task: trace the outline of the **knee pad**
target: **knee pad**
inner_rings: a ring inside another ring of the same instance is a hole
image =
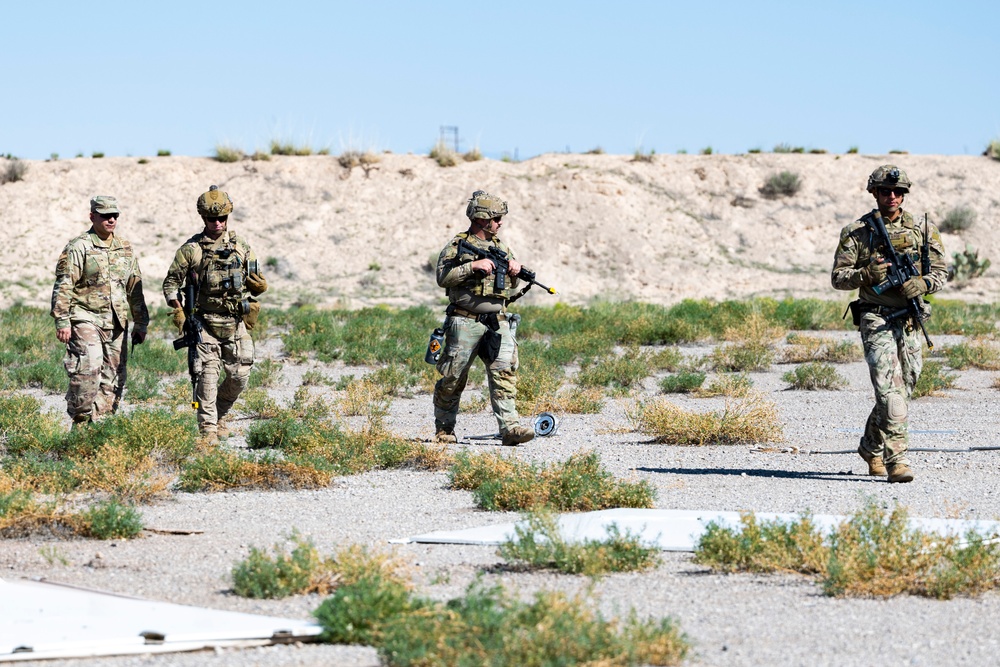
[[[887,417],[890,422],[904,422],[907,417],[907,404],[905,399],[899,394],[892,394],[887,399]]]

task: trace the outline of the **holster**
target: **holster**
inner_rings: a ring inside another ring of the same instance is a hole
[[[502,335],[497,331],[487,328],[480,341],[478,351],[478,355],[488,367],[495,361],[499,355],[502,342]]]
[[[857,299],[848,303],[848,307],[842,319],[846,319],[847,313],[849,310],[852,317],[852,321],[855,326],[860,328],[863,312],[861,306],[861,300]]]

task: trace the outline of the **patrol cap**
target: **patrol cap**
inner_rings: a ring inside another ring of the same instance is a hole
[[[95,212],[101,214],[120,213],[118,205],[118,201],[114,196],[99,195],[91,197],[90,204],[91,212]]]

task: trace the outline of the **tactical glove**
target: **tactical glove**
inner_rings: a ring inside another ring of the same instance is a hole
[[[868,265],[860,270],[860,274],[862,279],[861,285],[872,286],[880,284],[886,279],[889,264],[880,262],[876,256],[872,256],[871,260]]]
[[[246,286],[252,296],[257,296],[266,291],[268,287],[266,280],[262,274],[258,273],[250,273],[246,279]]]
[[[901,288],[904,297],[910,299],[919,297],[927,293],[929,288],[925,280],[921,277],[915,276],[904,282]]]
[[[251,301],[249,304],[249,310],[243,317],[243,321],[247,330],[249,331],[253,330],[257,323],[261,306],[259,302]]]
[[[183,308],[179,307],[174,308],[171,314],[172,323],[179,331],[183,332],[183,329],[186,319]]]

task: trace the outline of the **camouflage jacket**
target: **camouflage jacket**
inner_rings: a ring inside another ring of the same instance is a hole
[[[891,288],[879,295],[869,286],[862,286],[861,270],[870,263],[876,236],[869,225],[873,211],[844,227],[841,233],[831,276],[832,287],[842,290],[859,289],[859,297],[863,301],[875,304],[901,308],[906,306],[906,301],[899,288]],[[947,280],[947,267],[944,247],[938,230],[933,223],[915,222],[911,214],[901,210],[901,214],[895,221],[883,220],[896,252],[909,254],[917,271],[922,271],[921,256],[926,235],[928,242],[929,271],[922,275],[929,287],[928,294],[939,291]]]
[[[472,253],[459,253],[459,241],[464,240],[476,247],[485,250],[495,247],[507,254],[508,259],[516,259],[511,249],[497,237],[490,241],[482,240],[466,231],[455,236],[442,250],[439,255],[436,272],[438,286],[445,288],[450,302],[466,310],[476,313],[500,312],[518,283],[518,279],[508,275],[504,291],[495,290],[495,274],[486,275],[478,274],[471,268],[471,263],[480,258]]]
[[[62,252],[57,263],[55,284],[52,293],[51,310],[57,329],[69,328],[73,323],[90,323],[103,329],[112,329],[117,326],[125,327],[131,317],[137,331],[145,331],[148,325],[149,317],[143,293],[141,274],[137,258],[129,242],[114,234],[105,241],[91,230],[70,241]]]
[[[179,292],[186,283],[189,271],[193,268],[198,276],[197,311],[203,313],[234,315],[240,314],[240,303],[251,298],[244,281],[249,272],[258,272],[256,256],[245,239],[227,230],[216,240],[200,232],[186,241],[177,251],[163,283],[163,295],[168,302],[175,299],[180,301]]]

